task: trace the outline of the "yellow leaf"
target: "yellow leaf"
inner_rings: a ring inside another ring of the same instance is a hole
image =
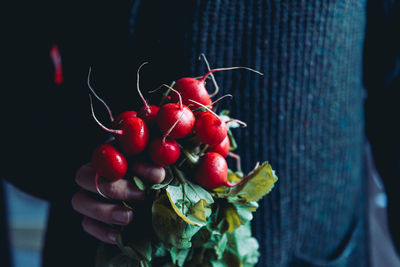
[[[180,217],[187,223],[191,225],[197,226],[197,224],[192,221],[183,214],[174,203],[171,198],[169,193],[167,192],[166,192],[168,199],[172,207],[176,214]]]
[[[192,216],[201,221],[206,222],[207,220],[206,208],[208,208],[208,206],[207,202],[203,199],[201,199],[201,200],[191,207],[189,211],[191,216]]]
[[[240,218],[234,206],[231,205],[227,207],[227,208],[225,211],[225,217],[228,224],[228,231],[229,233],[233,233],[236,229],[237,228],[242,225]]]
[[[244,178],[246,181],[239,185],[234,189],[232,193],[238,196],[243,200],[247,202],[257,201],[261,199],[262,197],[270,192],[274,186],[275,183],[278,179],[271,167],[267,162],[265,162],[259,166],[248,175]]]

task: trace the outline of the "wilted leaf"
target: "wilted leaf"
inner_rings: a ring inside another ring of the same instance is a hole
[[[257,201],[270,192],[274,186],[275,183],[278,179],[271,167],[267,162],[265,162],[252,171],[249,175],[244,178],[247,181],[245,181],[234,188],[230,191],[229,196],[237,197],[241,200],[238,202],[248,202]]]
[[[228,181],[231,183],[236,183],[242,180],[243,178],[243,177],[238,175],[238,173],[234,172],[233,171],[229,169],[228,172]]]
[[[211,212],[211,210],[209,206],[205,200],[203,199],[201,199],[194,205],[190,207],[188,213],[188,217],[193,220],[192,218],[204,223],[207,222],[207,218],[210,216]]]
[[[226,208],[225,213],[225,218],[228,224],[228,232],[231,233],[235,231],[235,229],[239,227],[242,223],[238,214],[235,207],[232,205],[230,205]]]

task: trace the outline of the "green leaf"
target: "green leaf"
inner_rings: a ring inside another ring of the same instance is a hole
[[[258,205],[258,203],[256,202],[250,202],[246,203],[234,204],[235,207],[238,215],[242,223],[243,224],[244,224],[252,220],[253,219],[253,215],[252,212],[253,212],[257,209]]]
[[[176,198],[175,200],[176,194],[172,196],[174,196],[173,198],[170,193],[167,191],[166,193],[172,207],[176,214],[181,218],[187,223],[191,225],[195,225],[198,226],[198,224],[189,219],[184,213],[186,211],[181,212],[180,208],[175,204],[176,202]],[[167,187],[170,188],[171,188],[171,186]],[[184,201],[183,199],[182,201]],[[183,207],[185,207],[184,205]],[[183,197],[183,194],[182,195]]]
[[[185,180],[185,185],[186,195],[189,200],[193,203],[197,203],[198,202],[202,199],[204,200],[210,205],[214,203],[214,200],[211,194],[206,190],[200,186],[189,181],[190,180]]]
[[[218,242],[217,246],[215,248],[216,253],[219,260],[223,257],[223,252],[224,254],[228,241],[228,239],[227,234],[223,234],[221,238]]]
[[[167,194],[160,194],[158,198],[153,202],[152,211],[152,220],[153,228],[155,232],[158,237],[165,245],[170,246],[174,246],[178,248],[191,248],[191,240],[193,236],[199,231],[200,227],[188,224],[182,217],[180,217],[172,207],[169,199]]]
[[[172,249],[171,247],[170,253],[173,265],[174,264],[176,264],[181,267],[184,263],[190,250],[191,249],[179,249],[175,247],[173,247]]]
[[[171,205],[176,214],[189,224],[200,227],[205,225],[208,217],[210,216],[211,212],[209,207],[214,201],[210,193],[199,186],[192,183],[186,180],[183,186],[185,190],[185,196],[183,191],[182,186],[173,186],[169,185],[166,189],[167,196],[171,203]]]
[[[236,229],[233,233],[228,235],[229,242],[228,240],[229,251],[237,256],[241,260],[241,265],[247,267],[254,266],[258,262],[259,254],[258,250],[259,246],[257,240],[251,236],[251,231],[250,224],[248,223],[245,225],[243,225]]]
[[[212,262],[211,260],[212,267],[230,267],[228,266],[223,262],[214,260],[213,260]]]
[[[165,246],[164,247],[163,243],[159,243],[161,244],[158,244],[154,250],[154,257],[162,257],[166,255],[167,253]]]
[[[270,192],[274,186],[275,183],[278,179],[271,167],[267,162],[265,162],[257,167],[248,175],[244,178],[244,182],[231,189],[229,193],[228,192],[228,197],[233,197],[229,201],[234,203],[239,202],[251,202],[260,200],[262,197]]]
[[[135,184],[139,190],[144,191],[146,190],[146,187],[142,180],[136,176],[134,176],[133,179]]]

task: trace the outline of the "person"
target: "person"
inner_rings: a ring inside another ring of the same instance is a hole
[[[364,154],[365,133],[371,143],[378,169],[383,177],[389,196],[389,217],[393,239],[398,245],[400,238],[397,219],[394,215],[400,203],[395,184],[399,174],[399,130],[395,120],[385,120],[398,113],[397,96],[399,85],[399,44],[394,37],[399,21],[399,1],[286,1],[258,0],[228,1],[138,1],[107,4],[88,1],[79,5],[65,1],[38,3],[25,3],[22,13],[17,6],[10,13],[11,29],[7,59],[8,77],[12,82],[3,90],[2,105],[3,121],[1,175],[21,188],[50,201],[51,207],[43,259],[45,266],[94,266],[97,239],[113,244],[116,230],[103,223],[125,224],[135,219],[135,214],[120,207],[96,200],[93,184],[93,170],[88,163],[93,149],[107,138],[90,117],[86,79],[89,66],[93,69],[93,86],[116,114],[124,110],[140,107],[134,86],[136,69],[144,60],[151,63],[142,74],[143,88],[152,89],[183,76],[196,76],[205,72],[205,66],[196,58],[204,52],[213,67],[246,66],[254,68],[266,74],[262,80],[249,73],[234,71],[215,74],[222,93],[232,93],[234,100],[222,104],[250,126],[237,134],[244,169],[249,170],[256,161],[269,160],[280,178],[273,192],[264,199],[255,215],[253,230],[260,244],[260,266],[368,266],[369,262]],[[100,188],[114,199],[140,198],[141,194],[130,184],[124,181],[112,184],[101,181]],[[54,84],[53,67],[47,52],[54,43],[59,44],[63,67],[64,82],[60,85]],[[140,164],[134,167],[139,176],[154,182],[160,182],[164,176],[162,169]],[[103,112],[102,107],[95,105],[97,113]],[[364,95],[367,90],[368,98],[364,108]],[[112,215],[121,210],[121,217]]]

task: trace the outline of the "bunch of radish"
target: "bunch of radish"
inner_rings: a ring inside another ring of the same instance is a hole
[[[130,160],[147,160],[158,166],[165,167],[172,165],[182,169],[185,164],[192,168],[194,174],[192,178],[195,182],[204,188],[210,190],[223,186],[231,187],[236,185],[228,182],[228,166],[225,158],[230,155],[237,156],[229,151],[231,147],[228,126],[231,121],[237,125],[246,126],[246,124],[238,120],[232,119],[227,120],[217,114],[213,106],[216,102],[229,95],[224,96],[213,102],[212,97],[216,95],[217,91],[210,95],[206,89],[205,84],[206,79],[211,75],[216,88],[219,89],[211,73],[219,71],[226,71],[236,69],[246,69],[261,74],[254,70],[244,67],[237,67],[212,69],[199,78],[193,78],[187,77],[179,79],[170,86],[163,84],[162,88],[167,90],[162,99],[161,104],[150,104],[145,100],[139,87],[139,72],[146,63],[142,63],[137,72],[137,91],[143,103],[142,107],[137,110],[129,110],[120,114],[114,119],[112,112],[105,102],[100,98],[90,86],[90,70],[88,78],[88,85],[91,91],[90,98],[92,116],[100,127],[114,136],[113,141],[108,143],[102,144],[94,150],[91,162],[97,172],[96,179],[96,187],[99,176],[114,182],[125,177],[129,169]],[[107,109],[110,119],[110,127],[106,126],[97,119],[93,107],[91,94],[95,96]],[[191,143],[191,147],[185,147],[187,143]]]

